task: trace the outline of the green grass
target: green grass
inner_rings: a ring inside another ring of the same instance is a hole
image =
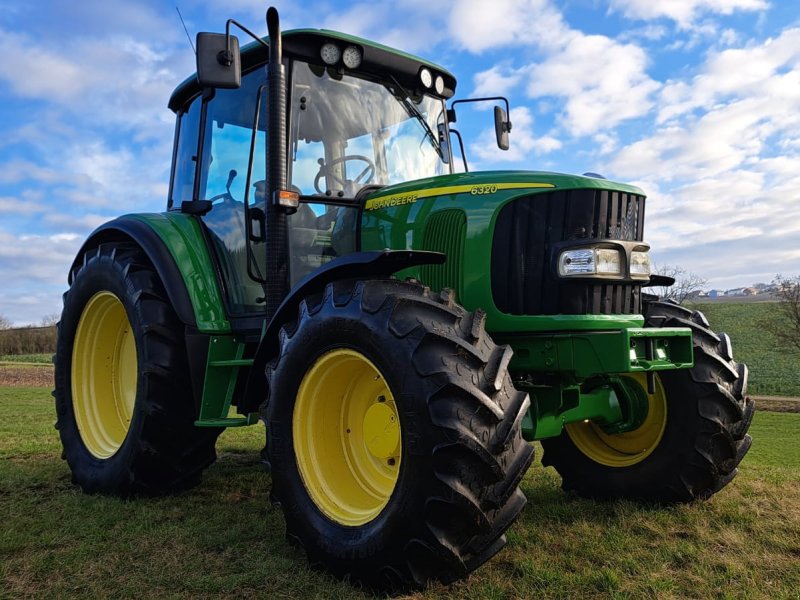
[[[748,364],[750,371],[750,382],[749,393],[767,395],[800,396],[800,352],[782,349],[776,340],[760,325],[764,320],[775,318],[776,303],[770,302],[732,303],[717,302],[713,303],[698,304],[691,307],[702,311],[708,319],[713,330],[727,333],[731,336],[735,360]]]
[[[6,362],[17,363],[52,364],[52,353],[47,354],[32,354],[10,355],[0,355],[0,363]]]
[[[285,543],[282,515],[268,503],[270,478],[257,464],[264,433],[260,426],[227,431],[218,442],[219,461],[207,471],[202,484],[190,492],[172,497],[126,501],[82,494],[72,485],[66,464],[61,459],[51,400],[47,389],[0,389],[0,597],[209,598],[215,597],[364,598],[363,592],[306,567],[305,558]],[[435,586],[412,598],[736,598],[796,598],[800,583],[800,444],[800,414],[757,413],[751,432],[755,441],[737,479],[710,502],[670,508],[656,508],[625,502],[597,503],[562,494],[556,474],[536,463],[521,485],[530,502],[509,533],[508,547],[464,582],[449,587]]]

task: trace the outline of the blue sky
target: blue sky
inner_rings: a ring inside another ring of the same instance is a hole
[[[649,195],[645,233],[658,264],[677,264],[709,280],[709,287],[726,288],[770,281],[776,273],[800,274],[800,3],[794,0],[428,0],[396,2],[276,2],[284,28],[316,27],[340,30],[395,46],[441,63],[459,77],[458,96],[507,94],[512,105],[511,151],[502,153],[493,147],[490,112],[466,107],[459,109],[459,123],[473,168],[517,168],[580,173],[590,171],[643,187]],[[36,323],[60,311],[68,266],[84,238],[98,225],[126,212],[160,211],[165,207],[174,121],[165,104],[173,88],[194,70],[194,59],[175,10],[175,2],[105,0],[0,2],[0,246],[0,314],[16,324]],[[226,18],[234,18],[263,33],[266,5],[252,0],[178,1],[189,31],[223,31]]]

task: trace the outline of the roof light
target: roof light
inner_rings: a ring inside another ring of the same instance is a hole
[[[326,42],[320,49],[320,56],[323,62],[328,65],[334,65],[341,59],[341,52],[338,46],[330,42]]]
[[[435,90],[437,94],[442,95],[444,91],[444,80],[442,76],[438,75],[435,80]]]
[[[425,88],[431,88],[433,84],[433,77],[430,70],[426,68],[422,68],[419,74],[420,80],[422,84]]]
[[[351,45],[346,47],[342,55],[342,59],[345,66],[350,69],[355,69],[360,66],[362,59],[362,55],[360,49],[355,46]]]

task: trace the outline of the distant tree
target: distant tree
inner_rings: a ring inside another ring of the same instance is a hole
[[[57,324],[60,318],[60,314],[56,313],[45,315],[41,320],[41,326],[46,327],[53,326]]]
[[[800,352],[800,276],[785,276],[778,274],[773,281],[774,294],[777,298],[775,318],[765,320],[760,324],[774,335],[777,340],[787,349],[795,349]]]
[[[686,300],[696,296],[708,284],[708,280],[703,278],[696,274],[688,271],[681,267],[676,265],[654,266],[654,273],[660,275],[666,276],[674,279],[675,283],[671,286],[655,286],[651,289],[662,299],[671,299],[681,304]]]
[[[9,319],[2,315],[0,315],[0,330],[2,330],[11,329],[12,325],[11,321]]]

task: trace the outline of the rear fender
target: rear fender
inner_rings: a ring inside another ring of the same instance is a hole
[[[102,244],[133,243],[142,249],[157,272],[171,303],[179,318],[186,326],[198,329],[201,333],[226,333],[230,331],[230,325],[226,317],[224,305],[214,270],[199,224],[190,215],[163,213],[157,214],[125,215],[102,225],[93,232],[82,246],[70,270],[69,281],[71,285],[73,274],[86,253]]]

